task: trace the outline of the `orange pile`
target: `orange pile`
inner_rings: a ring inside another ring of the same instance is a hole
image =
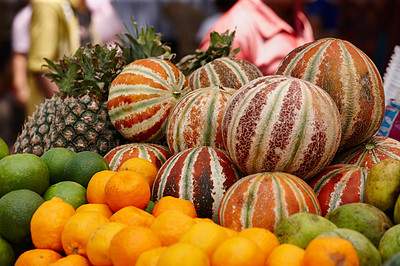
[[[160,199],[154,206],[151,213],[144,211],[150,200],[150,184],[142,174],[131,170],[107,171],[97,172],[90,181],[87,190],[88,203],[80,206],[76,210],[70,205],[57,197],[43,203],[34,214],[31,221],[32,241],[36,248],[25,252],[18,257],[15,265],[72,265],[118,265],[197,266],[231,266],[238,265],[242,266],[309,265],[328,265],[333,258],[346,261],[348,265],[358,265],[358,258],[354,248],[347,240],[336,238],[316,238],[304,249],[291,244],[280,244],[278,239],[272,232],[262,228],[249,228],[238,232],[220,225],[207,218],[198,218],[193,203],[187,200],[166,196]],[[135,168],[130,161],[130,167]]]

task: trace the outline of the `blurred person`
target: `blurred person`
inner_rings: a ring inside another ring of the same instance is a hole
[[[48,71],[42,66],[46,64],[44,57],[54,61],[61,59],[67,53],[74,53],[80,45],[84,45],[89,42],[94,43],[111,44],[117,39],[116,34],[122,33],[122,23],[114,10],[110,0],[30,0],[30,4],[32,12],[29,27],[30,36],[29,50],[27,56],[27,67],[30,78],[30,94],[27,109],[27,115],[29,115],[36,109],[36,105],[40,104],[45,98],[51,98],[58,89],[56,85],[43,75]]]
[[[12,91],[14,95],[16,100],[20,105],[21,107],[25,107],[28,102],[30,96],[30,92],[27,71],[27,54],[29,50],[30,43],[29,32],[29,27],[32,11],[30,5],[26,5],[17,13],[12,22],[11,33],[11,44],[12,54],[11,59],[12,73]]]
[[[216,12],[205,18],[201,24],[197,32],[196,37],[197,41],[200,43],[206,34],[209,33],[209,30],[223,14],[231,8],[237,1],[238,0],[216,0],[214,1],[216,9]]]
[[[25,110],[23,105],[17,103],[15,95],[12,90],[13,79],[12,72],[12,53],[11,33],[12,23],[14,18],[18,12],[28,1],[26,0],[16,0],[12,1],[1,1],[0,5],[1,11],[0,10],[1,15],[0,22],[2,37],[0,44],[0,125],[0,136],[7,144],[10,149],[14,143],[17,136],[21,129],[21,126],[25,118]],[[23,50],[23,42],[18,45],[19,51]]]
[[[269,75],[274,74],[282,59],[291,51],[301,45],[314,40],[313,30],[309,21],[303,11],[306,0],[238,0],[227,12],[223,14],[211,28],[200,44],[200,49],[207,50],[209,43],[209,33],[215,31],[222,34],[225,30],[235,31],[235,37],[232,49],[241,48],[240,52],[236,56],[252,63],[257,66],[264,75]]]

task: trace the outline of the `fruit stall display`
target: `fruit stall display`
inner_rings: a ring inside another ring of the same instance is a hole
[[[153,27],[142,27],[132,20],[135,33],[126,32],[114,47],[89,44],[55,62],[46,60],[50,73],[46,75],[58,85],[59,93],[41,104],[26,122],[11,150],[0,139],[0,265],[156,265],[160,266],[301,265],[399,265],[400,255],[400,142],[391,138],[375,136],[384,116],[384,101],[383,82],[373,62],[359,49],[345,40],[330,38],[318,40],[295,49],[282,61],[275,75],[265,76],[252,64],[234,56],[239,51],[231,49],[234,33],[211,33],[211,44],[207,50],[198,50],[176,62],[170,47],[163,42]]]

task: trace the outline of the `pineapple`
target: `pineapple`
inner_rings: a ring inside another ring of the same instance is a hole
[[[65,147],[78,152],[88,150],[96,152],[103,156],[111,149],[125,142],[124,138],[115,130],[109,118],[107,110],[107,100],[109,87],[114,78],[119,74],[124,66],[134,60],[153,56],[170,60],[174,57],[169,46],[161,42],[162,35],[156,34],[153,27],[140,28],[132,17],[132,21],[135,31],[135,38],[129,31],[124,34],[127,40],[120,36],[121,43],[117,43],[116,47],[110,49],[106,46],[88,44],[79,48],[73,56],[67,55],[57,63],[46,59],[47,67],[53,71],[46,75],[57,84],[59,91],[53,98],[47,100],[38,107],[25,123],[12,149],[12,153],[32,153],[40,156],[46,151],[55,147]]]
[[[232,49],[233,42],[235,34],[235,31],[231,32],[231,34],[228,30],[221,34],[214,32],[210,32],[210,44],[207,50],[197,49],[194,54],[189,54],[184,57],[176,64],[179,69],[188,77],[197,69],[216,59],[224,57],[232,57],[236,55],[240,51],[240,47],[233,50]]]
[[[226,88],[238,89],[250,81],[263,76],[260,70],[253,64],[243,59],[234,56],[240,51],[240,47],[232,50],[232,48],[235,32],[230,33],[227,31],[221,34],[213,31],[210,35],[210,44],[207,50],[203,50],[197,49],[194,54],[185,56],[176,66],[188,77],[190,87],[194,90],[207,87],[218,86]]]
[[[40,156],[49,149],[56,147],[65,147],[78,152],[88,150],[104,155],[111,149],[120,144],[124,140],[112,126],[107,114],[106,102],[109,85],[125,63],[125,59],[119,54],[117,49],[110,49],[105,46],[89,44],[85,47],[81,47],[71,56],[66,55],[58,63],[45,59],[51,72],[46,76],[57,84],[59,91],[53,98],[47,100],[39,106],[25,124],[13,148],[13,153],[32,153]]]

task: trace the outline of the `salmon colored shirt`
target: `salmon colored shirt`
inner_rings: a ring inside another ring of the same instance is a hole
[[[241,51],[236,56],[252,63],[257,66],[264,75],[269,75],[274,74],[282,59],[291,51],[301,45],[314,40],[313,32],[310,24],[304,13],[299,10],[295,12],[295,29],[282,19],[269,7],[260,0],[240,0],[230,9],[213,25],[208,33],[203,39],[200,45],[200,49],[207,50],[209,43],[209,33],[215,31],[219,33],[236,30],[233,48],[241,47]]]

